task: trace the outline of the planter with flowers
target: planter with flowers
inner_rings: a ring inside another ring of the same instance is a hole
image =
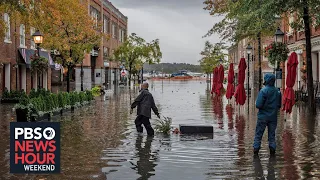
[[[270,62],[274,67],[276,64],[277,61],[277,65],[281,63],[279,62],[285,62],[288,58],[289,49],[288,49],[286,44],[278,42],[273,42],[266,48],[265,49],[265,55],[267,55],[269,63]]]
[[[41,74],[47,71],[48,69],[48,65],[49,67],[48,61],[47,59],[43,57],[39,57],[35,55],[30,59],[32,59],[31,64],[31,69],[32,73],[38,72],[36,73],[41,73]]]

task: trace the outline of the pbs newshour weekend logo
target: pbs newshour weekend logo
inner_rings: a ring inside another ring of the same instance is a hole
[[[60,122],[12,122],[10,124],[10,173],[60,173]]]

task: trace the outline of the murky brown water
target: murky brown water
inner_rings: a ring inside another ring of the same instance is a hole
[[[289,179],[320,179],[320,132],[319,117],[309,117],[307,111],[304,107],[295,107],[293,113],[285,118],[281,114],[278,122],[277,137],[277,154],[275,158],[269,159],[269,155],[266,135],[263,140],[263,147],[260,154],[260,158],[253,158],[252,149],[256,119],[255,112],[247,113],[246,105],[240,108],[231,101],[231,106],[227,106],[228,102],[224,99],[211,98],[210,94],[206,93],[207,86],[205,81],[185,81],[163,82],[159,81],[150,84],[150,90],[153,94],[162,115],[173,118],[173,125],[186,124],[209,124],[214,126],[214,133],[213,137],[171,135],[166,137],[158,134],[153,138],[137,135],[135,130],[134,121],[135,115],[129,115],[130,96],[127,90],[121,88],[117,95],[105,100],[98,98],[95,104],[77,111],[73,114],[58,119],[61,123],[61,161],[62,173],[58,175],[15,175],[9,174],[9,122],[13,120],[14,116],[10,110],[12,106],[0,105],[0,131],[1,135],[0,142],[0,179],[38,179],[42,178],[51,179],[110,179],[114,180],[133,179],[190,179],[194,180],[211,179]],[[139,92],[134,91],[132,98]]]

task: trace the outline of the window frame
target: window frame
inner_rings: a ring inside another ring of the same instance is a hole
[[[104,16],[103,23],[103,32],[107,34],[109,31],[109,26],[108,28],[109,22],[109,20],[107,16]]]
[[[114,22],[112,25],[112,38],[116,38],[115,32],[116,34],[116,28]]]
[[[288,34],[287,32],[288,36],[289,36],[293,34],[294,30],[291,26],[291,23],[293,23],[295,19],[293,14],[291,12],[288,19],[288,26],[289,24],[288,29]]]
[[[35,33],[36,29],[33,27],[31,27],[30,30],[30,38],[31,36],[30,41],[30,49],[36,49],[36,45],[33,39],[32,35]]]
[[[25,25],[24,24],[20,24],[19,30],[20,38],[19,37],[20,41],[20,47],[22,48],[26,48],[26,40],[25,29]],[[22,44],[22,40],[23,38],[23,42]]]
[[[3,18],[4,18],[4,22],[6,27],[5,29],[5,33],[4,42],[7,43],[12,43],[11,38],[11,28],[10,17],[8,13],[4,13]]]
[[[122,42],[122,29],[120,27],[118,33],[119,31],[119,41]]]
[[[90,6],[90,15],[95,24],[94,25],[95,29],[96,27],[97,29],[98,25],[100,18],[100,11],[92,6]]]

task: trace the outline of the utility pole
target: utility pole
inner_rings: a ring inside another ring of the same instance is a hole
[[[247,80],[247,95],[248,103],[247,101],[248,109],[248,114],[249,112],[249,103],[250,105],[249,100],[249,90],[250,86],[249,85],[250,71],[250,55],[248,52],[248,68],[247,77],[248,75]]]
[[[81,63],[81,76],[80,74],[81,78],[81,91],[85,90],[84,89],[83,84],[83,74],[84,76],[83,67],[83,60]]]
[[[258,38],[257,36],[258,40],[258,58],[259,74],[259,91],[261,90],[262,86],[262,76],[261,61],[261,25],[260,27],[260,31],[258,33]],[[260,9],[260,5],[262,2],[262,0],[258,0],[260,1],[259,6]]]
[[[259,91],[261,90],[262,86],[262,76],[261,61],[261,32],[259,32],[258,35],[258,56],[259,72]]]

